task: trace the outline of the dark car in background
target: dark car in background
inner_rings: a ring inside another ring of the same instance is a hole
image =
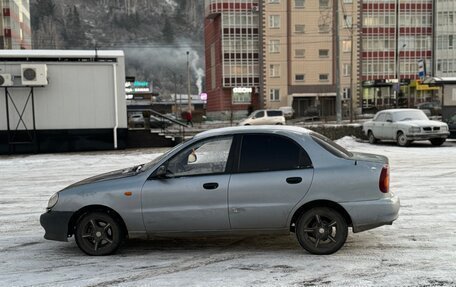
[[[442,110],[441,103],[437,101],[432,101],[434,102],[424,102],[416,105],[416,108],[424,111],[427,116],[441,116],[442,114]]]
[[[447,123],[449,128],[449,132],[450,132],[449,138],[454,139],[456,139],[456,113],[454,113],[448,118]]]

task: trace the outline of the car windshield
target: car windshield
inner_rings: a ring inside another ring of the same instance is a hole
[[[311,133],[310,135],[315,142],[317,143],[326,150],[332,154],[338,157],[347,159],[353,156],[353,154],[347,150],[331,140],[320,134],[316,133]]]
[[[394,121],[402,121],[421,120],[428,120],[428,119],[424,112],[420,110],[411,110],[409,111],[403,111],[395,113],[394,114]]]

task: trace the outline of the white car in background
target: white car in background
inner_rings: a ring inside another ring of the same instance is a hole
[[[413,141],[428,140],[435,146],[441,146],[449,135],[449,129],[447,124],[439,121],[429,120],[423,111],[418,109],[391,109],[389,110],[384,110],[377,113],[372,120],[368,121],[363,124],[363,131],[368,137],[371,144],[375,143],[379,140],[385,140],[396,141],[399,146],[409,146]]]
[[[272,110],[267,109],[269,110],[259,110],[252,112],[252,114],[247,118],[241,121],[239,125],[245,126],[243,125],[285,125],[286,122],[284,114],[282,110]]]

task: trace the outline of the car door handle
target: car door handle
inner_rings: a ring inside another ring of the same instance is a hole
[[[219,183],[205,183],[204,185],[203,183],[203,188],[209,190],[217,189],[219,185],[217,184]]]
[[[289,184],[297,184],[302,182],[302,178],[300,177],[290,177],[286,179],[286,182]]]

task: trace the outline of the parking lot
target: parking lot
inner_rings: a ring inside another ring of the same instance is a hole
[[[306,253],[292,236],[268,237],[168,239],[149,241],[132,240],[115,255],[107,257],[89,257],[81,253],[72,238],[69,243],[48,241],[43,238],[44,231],[39,224],[39,217],[53,193],[72,183],[93,175],[149,161],[167,149],[150,149],[102,152],[0,157],[0,280],[2,286],[203,286],[444,286],[456,286],[456,141],[448,141],[441,147],[434,147],[427,143],[418,143],[404,149],[393,144],[370,145],[347,137],[337,141],[343,146],[351,150],[382,154],[389,157],[391,168],[391,189],[401,197],[401,209],[399,219],[391,226],[386,226],[356,234],[350,232],[345,246],[338,253],[328,256],[317,256]]]

